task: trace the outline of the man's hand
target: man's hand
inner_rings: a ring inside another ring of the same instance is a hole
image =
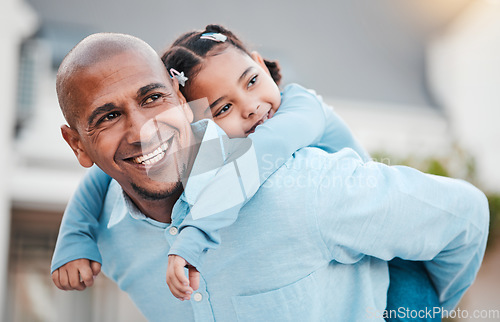
[[[52,274],[52,280],[57,287],[62,290],[77,290],[81,291],[93,285],[95,277],[100,273],[101,267],[100,263],[86,259],[78,259],[67,263],[56,270]]]
[[[194,266],[189,265],[182,257],[175,255],[169,255],[168,262],[168,266],[167,271],[166,280],[171,292],[174,296],[182,301],[186,300],[190,300],[190,297],[193,292],[193,290],[197,290],[199,286],[199,273]],[[187,265],[189,273],[189,281],[185,274],[184,269]]]

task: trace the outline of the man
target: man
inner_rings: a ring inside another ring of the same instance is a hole
[[[246,320],[311,321],[330,320],[336,317],[353,321],[370,319],[381,320],[388,286],[387,261],[395,257],[424,261],[446,309],[453,308],[476,275],[484,251],[488,221],[488,210],[484,195],[472,186],[461,181],[426,175],[412,169],[364,162],[350,149],[330,155],[312,147],[299,150],[287,163],[272,175],[243,209],[235,224],[220,232],[224,241],[218,249],[208,253],[201,268],[199,287],[191,301],[180,302],[171,295],[164,281],[168,251],[186,214],[186,197],[204,185],[203,178],[191,179],[184,192],[181,183],[187,178],[196,160],[200,140],[202,147],[210,138],[212,122],[190,124],[194,118],[179,90],[177,82],[171,81],[156,53],[143,42],[130,36],[111,34],[96,34],[82,41],[64,60],[58,74],[57,89],[61,107],[69,126],[62,127],[63,135],[83,167],[96,164],[114,179],[109,187],[97,231],[99,249],[103,257],[103,271],[128,293],[149,320],[158,321],[225,321]],[[156,164],[151,169],[136,161],[156,151],[162,151]]]

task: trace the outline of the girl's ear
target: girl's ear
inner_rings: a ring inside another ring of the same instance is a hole
[[[183,95],[180,92],[180,86],[178,81],[176,77],[172,77],[170,78],[172,85],[172,86],[174,90],[177,94],[179,97],[179,94],[183,96],[181,97],[185,100]],[[180,96],[179,99],[181,99]]]
[[[72,149],[79,162],[82,166],[87,168],[91,167],[94,163],[91,158],[87,153],[80,139],[78,132],[74,129],[66,125],[61,125],[61,132],[64,139]]]
[[[184,96],[181,92],[180,90],[180,86],[177,78],[176,77],[172,77],[174,78],[171,78],[172,84],[172,86],[174,90],[177,94],[178,97],[182,104],[186,102],[186,100]]]
[[[266,65],[264,60],[262,56],[256,51],[252,51],[250,54],[251,58],[256,62],[270,75],[270,72],[267,66]]]
[[[173,88],[177,95],[183,111],[185,115],[187,120],[191,123],[194,121],[194,117],[193,112],[186,99],[180,90],[180,86],[178,81],[176,77],[171,78]]]

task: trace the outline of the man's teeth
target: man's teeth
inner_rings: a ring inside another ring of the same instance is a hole
[[[146,155],[138,156],[140,157],[133,158],[133,162],[138,164],[142,164],[149,165],[156,163],[161,160],[165,156],[168,145],[167,143],[163,143],[163,144],[152,152]]]

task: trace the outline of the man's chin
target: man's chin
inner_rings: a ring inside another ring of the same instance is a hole
[[[168,188],[163,190],[150,190],[139,186],[131,182],[132,187],[139,197],[145,200],[154,201],[165,199],[175,194],[183,188],[181,182],[177,182]]]

